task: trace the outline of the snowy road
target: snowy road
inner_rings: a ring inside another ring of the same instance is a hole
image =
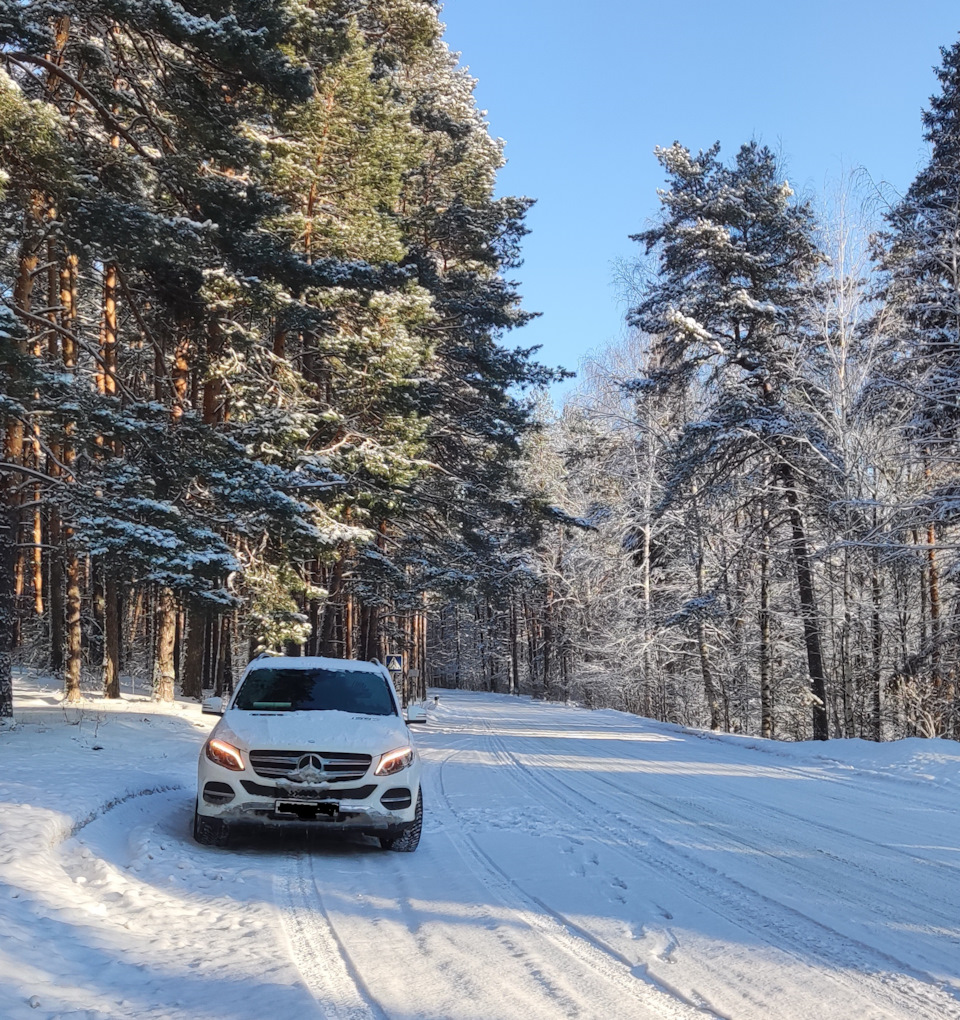
[[[370,843],[250,836],[228,851],[196,846],[188,837],[195,753],[206,722],[193,715],[157,717],[151,736],[163,750],[162,766],[135,758],[136,716],[105,717],[94,739],[73,739],[78,803],[130,758],[121,803],[91,811],[71,836],[40,788],[30,809],[23,792],[37,779],[29,755],[46,755],[59,738],[55,726],[1,735],[0,752],[26,769],[20,786],[0,787],[0,1016],[7,1018],[216,1018],[325,1017],[331,1020],[495,1020],[733,1018],[740,1020],[960,1020],[960,745],[944,742],[772,744],[692,733],[611,712],[592,712],[495,696],[446,692],[417,738],[426,762],[424,838],[416,855],[387,854]],[[44,844],[39,853],[21,851],[32,840]]]

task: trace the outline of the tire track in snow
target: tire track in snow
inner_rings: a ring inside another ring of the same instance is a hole
[[[505,1015],[543,1020],[594,1020],[598,1007],[607,1015],[622,1015],[623,995],[613,996],[592,971],[572,979],[569,956],[548,945],[547,953],[534,928],[524,922],[510,904],[505,911],[496,910],[473,894],[459,902],[462,923],[452,927],[435,923],[436,906],[428,904],[425,913],[411,902],[409,887],[423,882],[391,855],[357,855],[358,881],[380,906],[372,909],[364,903],[366,892],[351,900],[344,915],[323,905],[323,892],[310,864],[301,863],[301,889],[295,889],[295,875],[287,877],[287,886],[278,878],[276,899],[283,899],[288,915],[300,908],[308,915],[296,925],[285,918],[292,954],[321,1008],[332,1008],[331,1020],[340,1020],[341,1012],[352,1019],[358,995],[375,1016],[412,1016],[407,998],[397,999],[395,968],[383,967],[383,955],[370,955],[370,924],[379,924],[377,910],[387,910],[395,926],[380,937],[406,960],[405,981],[413,986],[430,983],[430,1005],[419,1004],[425,1015],[436,1018],[459,1016],[467,1002],[484,1015],[499,1016],[505,1001],[496,989],[498,981],[510,984],[514,1012]],[[323,970],[337,954],[354,985],[353,1003],[342,973],[331,987]],[[629,1016],[649,1020],[692,1020],[691,1016],[662,1011],[637,1013],[631,1009]],[[424,783],[427,804],[437,803],[442,822],[442,799],[435,786]],[[315,928],[320,913],[329,938],[316,937]],[[445,840],[443,871],[450,869],[449,842]],[[483,895],[491,894],[488,882],[480,882]],[[382,988],[387,998],[371,993],[374,987]],[[359,937],[356,954],[351,956],[350,946]],[[417,889],[418,897],[426,895],[422,886]],[[458,873],[473,876],[468,867]],[[491,953],[490,937],[497,948]]]
[[[626,787],[606,775],[595,773],[589,779],[615,791],[629,807],[639,802],[666,815],[688,821],[697,814],[718,825],[709,831],[733,844],[776,861],[778,866],[791,869],[808,884],[823,877],[799,862],[806,859],[812,842],[802,843],[787,836],[785,832],[770,832],[769,816],[773,815],[803,824],[805,830],[813,829],[849,840],[867,848],[882,861],[886,850],[895,856],[904,856],[911,863],[934,871],[939,867],[937,863],[895,847],[891,847],[847,831],[735,793],[725,791],[724,800],[735,800],[751,809],[755,819],[753,831],[777,842],[778,853],[771,854],[761,846],[731,830],[725,818],[702,799],[691,799],[688,795],[671,797],[672,803],[686,806],[693,814],[685,814],[667,807],[663,802]],[[958,910],[943,912],[930,902],[931,889],[912,888],[900,874],[885,873],[857,858],[843,857],[821,846],[817,846],[817,853],[840,867],[855,869],[862,892],[867,895],[880,884],[886,890],[883,901],[872,900],[871,910],[889,924],[899,924],[918,901],[925,902],[924,919],[938,919],[945,929],[957,926]],[[859,898],[850,895],[849,883],[842,883],[835,892],[856,904]],[[888,954],[884,954],[906,968],[911,965]],[[892,887],[894,883],[904,888],[905,893],[895,892]],[[795,855],[784,855],[783,850],[795,850]],[[690,781],[684,776],[679,778],[685,785]],[[928,981],[935,979],[923,971]],[[945,867],[952,869],[956,866],[947,863]],[[756,818],[758,806],[762,813]]]
[[[574,1020],[585,1017],[582,1003],[575,1000],[555,981],[546,974],[542,965],[530,951],[491,910],[488,906],[478,903],[465,906],[465,914],[493,937],[509,958],[518,963],[538,993],[538,1002],[548,1005],[550,1020],[562,1015]],[[462,955],[462,949],[453,937],[447,935],[451,956],[437,962],[437,970],[452,983],[456,1001],[479,1001],[478,981],[483,982],[458,957]],[[406,875],[398,870],[397,882],[400,893],[399,905],[407,927],[424,958],[435,957],[435,949],[431,944],[407,893]],[[431,796],[431,803],[440,803],[440,797]],[[438,791],[433,785],[430,792],[434,794]]]
[[[406,875],[401,868],[395,868],[393,878],[396,883],[398,912],[420,958],[424,960],[432,959],[435,972],[449,987],[448,997],[456,1001],[476,1001],[482,992],[481,982],[461,957],[461,950],[452,936],[445,938],[450,954],[440,958],[435,947],[437,935],[433,933],[433,944],[422,923],[420,915],[412,904]],[[489,930],[495,927],[495,922],[491,915],[480,907],[470,913]]]
[[[526,910],[518,910],[515,904],[517,891],[508,889],[503,883],[503,874],[472,841],[467,845],[465,836],[460,828],[460,819],[447,796],[443,782],[443,768],[456,753],[451,751],[436,768],[432,789],[437,804],[442,801],[457,825],[451,843],[466,865],[467,869],[488,893],[493,893],[520,924],[522,930],[543,935],[543,924]],[[558,983],[546,973],[543,964],[520,939],[510,933],[510,929],[485,906],[478,904],[472,909],[472,914],[483,923],[512,958],[520,962],[524,970],[552,1004],[551,1019],[559,1009],[571,1020],[585,1016],[582,1003],[571,998]],[[593,961],[583,959],[583,952],[571,951],[570,946],[564,944],[557,947],[564,956],[564,964],[571,954],[578,962],[587,966],[591,974],[597,973]],[[598,1008],[598,999],[590,996],[589,1011]],[[497,889],[491,887],[491,866],[499,885]],[[610,980],[605,968],[600,978],[605,981]],[[631,995],[637,991],[632,983],[627,990]],[[553,932],[552,926],[548,938]]]
[[[716,900],[719,904],[710,908],[720,917],[803,963],[816,960],[830,968],[827,979],[851,988],[861,997],[867,989],[880,1002],[897,1011],[889,1016],[931,1020],[960,1020],[960,1007],[953,995],[938,985],[933,977],[834,929],[719,872],[653,833],[647,832],[648,841],[630,838],[595,811],[596,800],[555,775],[548,778],[516,758],[490,724],[481,719],[497,756],[512,769],[515,783],[525,791],[533,783],[561,805],[563,816],[569,813],[568,794],[572,794],[593,809],[590,825],[606,834],[610,849],[627,854],[638,853],[657,870],[667,871],[697,890],[705,906]],[[690,822],[689,818],[665,808],[660,801],[630,794],[631,798]],[[860,975],[856,982],[841,968],[851,968]],[[775,941],[766,934],[772,927],[778,935]],[[889,973],[890,965],[906,973]],[[653,860],[653,847],[660,851]]]
[[[525,890],[496,863],[462,828],[450,838],[468,867],[491,893],[516,915],[524,926],[537,932],[605,981],[625,992],[633,1001],[649,1010],[649,1015],[667,1020],[731,1020],[726,1014],[714,1010],[706,1001],[692,1002],[678,990],[651,975],[645,968],[637,966],[588,931]],[[442,770],[454,756],[449,754],[436,770],[435,789],[439,792],[451,814],[460,821],[460,817],[446,791]]]
[[[302,852],[289,858],[285,870],[274,875],[274,894],[292,958],[303,980],[320,1007],[325,1020],[389,1020],[372,998],[356,971],[325,910],[312,871],[312,861]]]
[[[796,814],[777,804],[766,801],[757,801],[728,790],[724,794],[725,799],[734,799],[754,809],[761,807],[767,814],[780,816],[802,824],[807,829],[814,828],[861,844],[875,850],[879,847],[886,853],[903,857],[911,863],[921,867],[960,871],[960,860],[956,863],[942,860],[933,861],[928,857],[901,846],[880,843],[854,832],[809,816]],[[895,776],[881,775],[869,770],[856,769],[854,774],[874,782],[907,782],[916,786],[915,780],[902,780]],[[777,772],[804,780],[810,780],[810,770],[793,764],[777,764]],[[688,735],[723,746],[723,742],[701,731],[689,731]],[[830,794],[829,787],[825,799],[841,808],[846,806],[841,799]],[[637,762],[646,760],[623,749],[622,754],[624,758]],[[956,913],[939,916],[947,923],[954,923],[956,917]],[[871,794],[876,796],[882,807],[884,797],[882,791],[871,790]],[[698,801],[694,805],[699,810],[710,813],[708,806]],[[935,788],[936,799],[943,800],[945,791],[941,788]],[[946,800],[942,805],[945,810],[952,810],[954,805]],[[602,781],[616,785],[609,777],[604,776]],[[690,776],[678,776],[679,779],[689,781]],[[762,750],[749,748],[757,753],[766,753]],[[634,792],[620,787],[626,794]],[[825,759],[828,763],[833,763],[833,759]]]
[[[380,1020],[388,1015],[363,979],[364,966],[352,959],[347,948],[351,940],[348,931],[341,932],[324,902],[321,884],[314,873],[312,858],[307,862],[302,853],[289,862],[287,874],[275,877],[275,898],[283,904],[282,916],[291,954],[306,984],[329,1020]],[[390,861],[390,854],[367,857],[367,861],[378,865],[376,871],[363,867],[367,887],[376,888],[383,880],[383,865],[389,869],[391,893],[395,895],[397,914],[410,937],[417,962],[431,961],[429,977],[441,980],[452,1010],[458,1003],[480,1001],[484,994],[483,981],[471,969],[469,958],[454,938],[448,937],[449,952],[439,957],[429,938],[444,938],[434,930],[428,934],[410,900],[406,873],[398,860]],[[491,931],[497,926],[496,920],[479,905],[472,913]],[[371,977],[389,980],[389,975],[371,972]],[[581,1017],[581,1012],[564,1010],[569,1017]]]
[[[731,831],[724,818],[701,799],[692,800],[687,796],[671,796],[671,803],[686,806],[692,813],[685,814],[664,804],[662,798],[655,798],[624,786],[603,773],[591,773],[586,779],[613,790],[620,796],[623,805],[632,811],[639,802],[661,814],[688,823],[700,815],[719,823],[720,828],[710,828],[711,833],[794,872],[804,885],[822,888],[822,875],[798,862],[809,859],[811,844],[793,840],[784,832],[775,833],[777,852],[772,853],[756,843]],[[884,874],[858,860],[842,857],[824,850],[817,846],[818,854],[827,857],[838,866],[856,868],[863,897],[857,898],[843,882],[835,889],[835,895],[856,905],[880,886],[885,890],[884,899],[870,899],[872,913],[892,927],[901,924],[919,900],[925,903],[925,918],[938,917],[944,930],[957,929],[957,913],[942,913],[929,903],[931,890],[913,889],[898,875]],[[941,982],[926,968],[906,962],[900,957],[826,924],[806,911],[756,890],[751,891],[782,909],[798,913],[809,921],[858,946],[926,983],[941,986]],[[810,820],[806,827],[850,838],[867,847],[880,858],[883,845],[815,820]],[[805,817],[771,806],[769,812],[791,820],[807,823]],[[734,799],[751,808],[755,817],[758,804],[744,796],[725,792],[725,799]],[[934,868],[936,863],[893,848],[912,862]],[[910,895],[904,895],[892,890],[893,883],[904,886]],[[531,759],[543,759],[542,751],[534,747]],[[769,820],[762,816],[755,822],[757,830]],[[678,782],[689,785],[689,777],[678,774]],[[948,991],[953,998],[959,998],[955,988]],[[784,854],[783,850],[794,850],[794,855]],[[649,816],[644,816],[644,821],[649,827]],[[731,876],[723,876],[730,881],[737,881]],[[576,790],[580,796],[585,796],[582,790]],[[557,782],[569,787],[562,779]],[[764,811],[769,805],[760,804]],[[899,903],[900,910],[893,909]]]

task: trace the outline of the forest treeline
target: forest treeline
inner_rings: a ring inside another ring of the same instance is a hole
[[[544,512],[513,480],[522,438],[533,425],[524,391],[558,377],[500,338],[527,318],[506,275],[516,263],[528,200],[493,196],[502,151],[472,99],[474,83],[445,47],[434,0],[219,0],[85,3],[3,0],[0,22],[0,223],[3,259],[0,330],[4,441],[0,483],[0,716],[10,714],[13,661],[62,674],[69,701],[89,682],[117,697],[121,673],[151,675],[159,698],[229,684],[235,667],[261,648],[369,658],[400,649],[419,667],[431,604],[468,593],[543,525]]]
[[[621,272],[630,307],[625,338],[586,364],[579,388],[527,447],[529,484],[582,523],[549,531],[532,558],[536,587],[515,598],[447,609],[431,654],[446,676],[470,684],[624,709],[667,721],[778,738],[960,736],[958,522],[960,477],[960,44],[943,50],[938,89],[922,119],[929,157],[905,195],[855,175],[832,196],[806,198],[794,194],[774,152],[752,141],[725,159],[718,146],[696,153],[679,144],[656,150],[666,178],[658,216],[638,235],[638,258]]]
[[[506,339],[528,319],[509,274],[518,266],[528,200],[495,197],[502,152],[473,101],[473,82],[445,47],[435,0],[51,2],[0,0],[0,390],[0,716],[11,715],[14,664],[53,671],[71,701],[92,685],[119,697],[121,675],[150,678],[158,698],[230,687],[236,668],[260,650],[368,658],[403,651],[412,694],[431,683],[575,700],[686,724],[784,738],[960,736],[956,515],[960,406],[960,45],[944,50],[939,89],[923,118],[929,158],[906,194],[863,207],[849,195],[829,203],[794,194],[775,154],[753,141],[734,152],[657,149],[667,183],[623,280],[630,306],[626,338],[587,364],[578,389],[555,414],[542,392],[561,375]]]

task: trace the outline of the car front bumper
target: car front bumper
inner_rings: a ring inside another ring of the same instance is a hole
[[[237,773],[208,762],[202,762],[199,770],[197,808],[198,814],[228,822],[241,822],[274,825],[305,824],[332,831],[351,831],[388,836],[399,835],[414,823],[419,786],[419,768],[409,768],[393,776],[383,777],[366,776],[361,780],[343,784],[332,783],[313,786],[265,780],[249,772]]]

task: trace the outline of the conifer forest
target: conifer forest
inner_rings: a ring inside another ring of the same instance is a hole
[[[446,46],[436,0],[87,0],[1,0],[0,30],[0,717],[12,715],[12,670],[30,667],[61,677],[68,702],[94,687],[115,698],[128,677],[151,683],[158,700],[230,689],[237,670],[259,651],[366,658],[405,654],[405,697],[422,697],[430,684],[618,708],[668,722],[781,739],[960,737],[960,43],[942,49],[938,88],[916,130],[926,160],[903,195],[854,179],[832,194],[795,194],[779,156],[757,141],[732,139],[701,151],[663,140],[661,193],[645,196],[648,222],[622,222],[637,244],[620,282],[630,307],[625,338],[586,362],[561,408],[552,407],[548,388],[568,375],[522,341],[527,311],[512,277],[520,264],[530,199],[497,195],[503,151],[474,100],[474,80]]]

